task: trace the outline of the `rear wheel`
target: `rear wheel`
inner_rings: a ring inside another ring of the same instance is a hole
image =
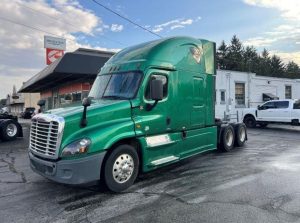
[[[18,126],[16,122],[12,120],[8,120],[3,122],[0,128],[1,133],[1,137],[3,141],[10,141],[15,139],[19,134],[19,130]]]
[[[232,126],[230,125],[229,125],[225,127],[224,128],[222,132],[221,138],[221,142],[220,146],[221,150],[227,152],[233,149],[235,141],[235,132]]]
[[[255,118],[251,115],[248,115],[250,116],[246,116],[244,119],[244,122],[247,127],[250,128],[255,128],[256,126],[256,122]]]
[[[120,192],[130,187],[134,182],[138,174],[139,166],[139,158],[137,152],[135,148],[129,145],[120,145],[113,150],[109,155],[105,163],[104,170],[104,177],[105,183],[108,188],[109,189],[114,192]]]
[[[299,126],[299,120],[297,119],[293,119],[291,123],[291,124],[295,126]]]
[[[245,124],[238,124],[237,126],[236,124],[235,131],[235,145],[239,147],[242,147],[244,145],[247,138],[247,132]]]

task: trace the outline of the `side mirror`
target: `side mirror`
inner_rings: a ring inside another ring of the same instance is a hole
[[[42,99],[40,99],[37,103],[37,105],[41,107],[45,105],[46,104],[46,100]]]
[[[82,117],[80,123],[80,127],[82,128],[86,126],[87,126],[87,116],[86,118],[87,107],[91,105],[91,99],[89,98],[85,98],[82,100],[82,104],[84,108],[83,110]]]
[[[91,99],[89,98],[84,98],[82,101],[82,105],[85,107],[87,107],[91,105]]]
[[[260,105],[258,105],[257,108],[257,110],[262,110]]]
[[[162,80],[159,80],[155,79],[151,81],[150,90],[150,95],[152,100],[159,101],[163,99],[163,84]]]

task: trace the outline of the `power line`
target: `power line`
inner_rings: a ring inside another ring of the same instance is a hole
[[[27,25],[26,24],[11,20],[4,17],[1,17],[0,15],[0,19],[5,21],[11,23],[26,27],[30,29],[38,31],[52,35],[57,37],[64,38],[70,41],[76,42],[76,41],[69,38],[67,38],[63,36],[58,35],[48,31],[46,31],[42,29],[35,27]]]
[[[42,29],[35,27],[27,25],[26,24],[14,21],[0,16],[0,20],[1,20],[14,24],[26,27],[27,28],[38,31],[52,35],[58,37],[63,38],[67,40],[72,42],[76,43],[78,42],[74,40],[66,37],[65,36],[61,36],[48,31],[46,31]]]
[[[49,15],[33,8],[21,3],[17,2],[16,3],[23,7],[35,12],[36,13],[43,15],[56,21],[67,24],[77,29],[78,29],[78,26],[76,26],[73,24],[66,21],[58,20],[56,17],[52,16]],[[120,42],[109,38],[105,36],[98,36],[112,42],[114,42],[120,45],[123,45],[124,47],[124,44]]]
[[[107,10],[112,13],[127,21],[132,24],[152,34],[160,38],[164,38],[163,37],[156,33],[148,29],[141,25],[140,25],[126,17],[116,12],[104,5],[95,0],[92,0],[93,2]]]
[[[53,16],[51,16],[47,14],[35,9],[31,7],[27,6],[26,5],[19,2],[16,2],[17,4],[21,6],[37,13],[45,16],[59,22],[67,24],[77,29],[77,28],[79,28],[74,25],[66,21],[59,20],[59,19]]]

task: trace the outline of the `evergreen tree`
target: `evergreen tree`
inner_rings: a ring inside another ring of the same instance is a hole
[[[300,68],[295,62],[291,61],[286,65],[285,72],[287,77],[292,78],[299,78],[300,76]]]
[[[237,70],[242,71],[243,52],[243,47],[241,41],[236,37],[238,36],[234,35],[231,40],[231,43],[228,48],[228,69],[233,70]]]
[[[222,69],[227,69],[227,59],[228,49],[227,44],[226,46],[224,39],[221,43],[221,44],[218,48],[216,54],[218,67],[220,67]]]
[[[251,72],[255,72],[256,70],[256,65],[258,62],[258,55],[255,48],[252,46],[247,46],[243,52],[243,59],[242,70],[244,71]]]
[[[234,70],[246,72],[253,72],[258,75],[278,77],[300,78],[300,67],[295,62],[291,61],[285,66],[280,57],[276,55],[274,55],[271,57],[267,49],[263,49],[261,55],[257,53],[256,49],[252,46],[247,46],[245,49],[240,41],[235,34],[231,39],[230,46],[226,45],[224,41],[222,41],[216,52],[216,59],[219,67],[222,69]]]
[[[273,55],[271,58],[270,62],[271,68],[271,75],[274,77],[284,77],[284,65],[282,61],[279,56]]]
[[[268,50],[267,51],[264,47],[264,50],[262,52],[258,65],[257,73],[258,75],[269,76],[271,73],[271,61]]]

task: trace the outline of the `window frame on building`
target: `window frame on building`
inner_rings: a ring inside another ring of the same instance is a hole
[[[285,85],[285,99],[292,99],[292,85]],[[289,91],[288,89],[289,87]]]
[[[235,107],[246,107],[246,83],[244,82],[235,82]],[[243,90],[242,94],[237,94],[237,85],[241,85],[243,86]],[[239,103],[240,100],[243,103]],[[238,97],[243,97],[241,98],[236,98]]]
[[[226,104],[226,90],[224,89],[220,89],[220,104]],[[223,96],[221,95],[224,94]],[[224,95],[224,100],[223,98]]]

